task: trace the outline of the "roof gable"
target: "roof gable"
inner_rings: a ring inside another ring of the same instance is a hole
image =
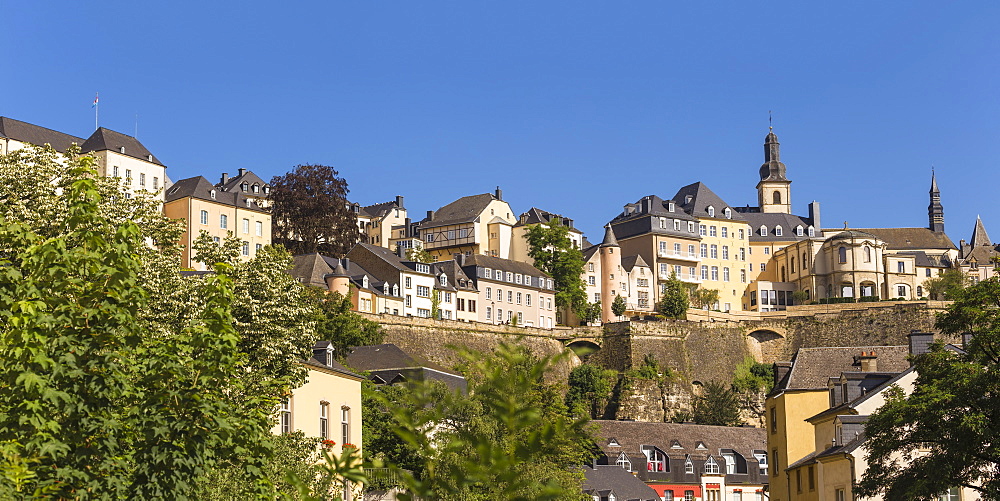
[[[879,372],[899,373],[910,367],[907,359],[909,352],[908,346],[863,346],[861,347],[830,347],[800,348],[792,361],[792,367],[784,387],[779,390],[793,390],[797,389],[816,390],[827,390],[829,378],[834,377],[846,372],[861,372],[861,365],[856,365],[854,357],[863,351],[872,351],[876,353]]]
[[[956,249],[955,245],[944,232],[934,232],[927,228],[917,227],[919,228],[867,228],[861,229],[851,228],[855,230],[872,234],[887,244],[889,250],[941,249]]]
[[[731,206],[723,200],[706,186],[705,183],[697,182],[678,189],[677,193],[673,198],[676,202],[686,213],[699,218],[706,218],[725,219],[724,213],[724,209]],[[731,219],[736,220],[744,220],[744,216],[732,209],[731,214]],[[709,215],[708,208],[713,207],[715,211],[715,216]]]
[[[81,138],[36,125],[6,117],[0,117],[0,137],[4,137],[25,143],[40,146],[49,144],[57,151],[65,153],[73,143],[83,145],[85,140]]]
[[[492,194],[486,193],[484,194],[474,195],[463,197],[442,207],[434,212],[433,219],[425,219],[420,222],[420,226],[424,228],[455,224],[474,222],[493,200],[499,200]]]
[[[103,151],[114,151],[124,155],[146,161],[163,166],[163,164],[154,156],[149,151],[146,147],[135,138],[100,126],[81,146],[82,152]]]
[[[303,284],[326,288],[327,284],[324,277],[328,274],[333,273],[333,269],[318,252],[311,254],[299,255],[293,257],[293,265],[289,273]]]

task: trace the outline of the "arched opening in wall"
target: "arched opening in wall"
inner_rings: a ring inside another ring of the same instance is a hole
[[[860,292],[860,296],[869,298],[877,296],[876,287],[875,283],[871,281],[864,281],[859,284]]]
[[[704,391],[704,387],[702,382],[697,380],[693,380],[691,384],[692,384],[692,396],[697,397],[703,395]]]
[[[772,195],[774,205],[775,204],[781,204],[782,202],[782,197],[780,192],[778,191],[774,191]]]
[[[782,359],[784,356],[785,340],[784,336],[772,330],[764,329],[752,331],[747,337],[747,342],[750,353],[757,360],[766,363],[770,363]]]
[[[577,340],[568,344],[567,347],[579,357],[581,361],[586,361],[587,358],[601,349],[601,346],[592,341],[586,340]]]

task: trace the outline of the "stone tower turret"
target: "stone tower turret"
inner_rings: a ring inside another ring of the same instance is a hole
[[[350,297],[350,276],[341,262],[339,260],[333,269],[333,273],[326,275],[325,279],[328,285],[330,292],[337,292],[346,297]]]
[[[764,146],[764,162],[759,170],[760,180],[757,185],[759,206],[763,213],[791,213],[790,188],[791,181],[786,178],[786,167],[780,160],[780,146],[777,136],[771,131],[766,136]]]
[[[615,321],[616,317],[611,309],[618,290],[616,284],[624,278],[620,275],[622,267],[621,250],[610,224],[606,228],[605,237],[599,248],[601,271],[601,305],[602,309],[601,322],[608,322]]]
[[[934,232],[944,232],[944,214],[943,207],[940,200],[940,193],[936,181],[936,177],[932,169],[932,175],[931,186],[929,191],[930,199],[930,203],[928,208],[929,228]]]

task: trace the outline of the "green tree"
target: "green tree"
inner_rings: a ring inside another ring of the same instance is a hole
[[[677,278],[676,273],[671,273],[670,277],[666,283],[658,307],[658,311],[665,316],[669,318],[676,318],[680,319],[685,318],[689,303],[689,299],[684,284]]]
[[[307,300],[314,305],[316,341],[330,341],[334,350],[334,356],[343,363],[351,347],[381,344],[384,339],[384,332],[380,324],[366,318],[352,310],[353,306],[351,299],[337,292],[329,292],[318,288],[306,288],[305,295]]]
[[[414,497],[427,500],[446,499],[459,501],[500,499],[517,500],[582,500],[582,474],[573,468],[588,461],[593,442],[586,428],[586,419],[571,418],[559,389],[544,382],[545,372],[552,362],[552,358],[538,359],[522,348],[502,343],[492,354],[462,352],[469,384],[469,393],[441,392],[428,384],[414,384],[408,392],[409,405],[393,408],[396,435],[418,451],[424,462],[421,477],[403,472],[402,477],[408,490]],[[413,408],[426,409],[426,413],[412,413]]]
[[[598,321],[601,317],[602,311],[602,305],[598,301],[593,303],[586,303],[586,306],[577,311],[578,316],[586,323],[590,323]]]
[[[620,318],[625,312],[627,307],[625,297],[619,294],[615,298],[612,304],[612,313]]]
[[[809,300],[809,294],[805,291],[801,290],[797,290],[792,292],[791,296],[793,300],[795,305],[800,305],[805,304],[805,302]]]
[[[411,261],[423,263],[433,263],[436,261],[432,255],[418,242],[417,242],[415,247],[406,250],[405,254],[408,261]]]
[[[359,241],[360,231],[355,214],[347,197],[349,191],[347,183],[332,166],[321,165],[297,165],[292,172],[272,178],[269,198],[272,204],[273,241],[284,246],[295,255],[318,252],[326,255],[343,256]]]
[[[554,217],[548,223],[531,225],[525,235],[529,249],[528,254],[534,261],[534,266],[553,278],[556,293],[555,298],[557,306],[570,308],[583,318],[582,312],[588,307],[582,274],[584,270],[584,263],[582,251],[573,245],[569,235],[569,228],[563,224],[559,218]]]
[[[924,285],[928,297],[934,300],[954,299],[960,291],[966,287],[968,283],[968,279],[962,271],[958,269],[949,269],[937,276],[925,280]]]
[[[773,386],[773,365],[756,362],[753,357],[747,356],[742,363],[737,365],[733,373],[732,388],[739,400],[741,409],[750,413],[756,417],[759,422],[764,418],[764,403],[765,395],[770,392]]]
[[[618,375],[616,371],[589,364],[583,364],[572,369],[568,378],[569,388],[566,395],[566,405],[573,412],[580,415],[586,415],[593,419],[601,418],[610,399]]]
[[[692,305],[696,308],[712,309],[719,302],[719,290],[715,289],[706,289],[700,286],[696,286],[691,288],[690,297]]]
[[[1000,367],[1000,279],[993,277],[956,292],[952,298],[955,302],[937,319],[936,326],[943,334],[958,335],[971,332],[972,338],[961,354],[947,349],[940,343],[934,345],[930,353],[917,356],[913,360],[917,376],[912,392],[907,396],[899,387],[888,389],[886,403],[867,419],[865,432],[869,466],[861,480],[858,491],[864,496],[882,495],[889,501],[931,499],[952,487],[967,487],[977,490],[984,499],[1000,499],[1000,473],[996,466],[1000,461],[1000,451],[995,444],[1000,432],[1000,379],[996,376]]]
[[[726,426],[737,426],[741,424],[740,411],[740,403],[738,397],[734,391],[722,384],[713,381],[704,385],[703,393],[695,397],[693,405],[693,421],[698,424]]]

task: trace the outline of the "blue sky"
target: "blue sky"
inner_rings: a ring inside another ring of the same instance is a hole
[[[1000,158],[1000,2],[889,2],[551,2],[367,1],[212,2],[168,1],[26,2],[0,0],[3,15],[0,114],[84,137],[93,131],[92,99],[99,90],[101,126],[132,134],[138,114],[138,138],[166,164],[173,180],[202,174],[210,179],[245,166],[267,180],[301,163],[333,164],[349,182],[352,200],[368,205],[403,195],[414,218],[464,195],[491,192],[498,184],[517,213],[535,206],[572,217],[593,241],[601,239],[601,226],[643,195],[672,196],[680,186],[702,180],[732,206],[756,205],[756,185],[770,109],[792,185],[795,213],[805,214],[808,201],[821,201],[824,226],[925,226],[931,165],[937,169],[949,236],[968,239],[977,213],[994,232],[1000,232],[996,203]]]

